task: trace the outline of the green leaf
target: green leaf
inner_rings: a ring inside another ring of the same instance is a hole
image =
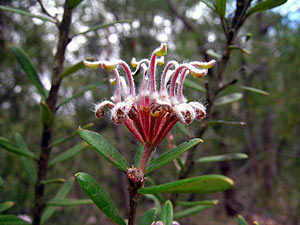
[[[215,120],[209,120],[207,123],[207,125],[235,125],[242,126],[246,125],[246,123],[242,121],[231,121]]]
[[[160,192],[171,193],[211,193],[224,191],[231,188],[232,187],[234,183],[230,178],[220,175],[202,175],[204,176],[200,176],[192,178],[184,179],[164,184],[148,187],[143,188],[138,191],[139,193],[144,194],[151,194]]]
[[[144,149],[143,145],[140,145],[137,151],[137,153],[134,164],[135,168],[138,168],[141,160],[142,158],[142,156]]]
[[[186,217],[192,215],[196,214],[209,208],[214,207],[211,205],[200,205],[198,206],[192,207],[188,209],[184,210],[181,211],[174,214],[174,219],[178,219]]]
[[[69,0],[68,3],[69,8],[72,9],[78,6],[83,0]]]
[[[50,18],[38,15],[33,14],[23,10],[12,8],[0,5],[0,10],[6,11],[19,14],[31,17],[40,19],[41,20],[49,22],[56,23],[56,21]]]
[[[160,200],[153,194],[145,194],[144,197],[148,199],[153,200],[155,208],[156,208],[160,211],[161,211],[161,207]]]
[[[253,92],[264,95],[269,96],[269,93],[265,91],[255,88],[251,87],[243,86],[240,85],[239,87],[242,89]]]
[[[202,86],[196,82],[189,79],[185,79],[184,84],[185,86],[194,90],[206,93],[206,89]]]
[[[170,150],[162,154],[155,159],[151,161],[147,169],[147,174],[148,174],[154,170],[155,170],[167,164],[178,157],[179,156],[202,141],[201,139],[197,138],[196,138],[189,141],[185,142]]]
[[[243,97],[242,93],[231,93],[233,94],[229,94],[221,97],[217,99],[216,98],[215,105],[223,105],[232,103],[239,100]]]
[[[13,46],[9,49],[13,52],[14,55],[17,59],[19,63],[19,64],[25,73],[29,78],[35,86],[41,95],[45,98],[47,97],[48,93],[48,92],[43,86],[39,78],[35,68],[29,58],[26,54],[22,49],[15,46]]]
[[[65,100],[61,103],[60,103],[59,107],[68,103],[71,101],[80,97],[86,92],[95,88],[104,83],[106,81],[102,81],[102,82],[92,84],[87,86],[81,90],[77,93],[75,94],[71,97]]]
[[[3,188],[4,184],[4,182],[1,176],[0,177],[0,188]]]
[[[173,208],[172,204],[170,200],[167,200],[163,206],[161,212],[160,217],[160,221],[162,221],[164,225],[172,225],[173,223]]]
[[[193,202],[185,201],[181,201],[177,202],[177,205],[187,207],[189,207],[201,205],[205,205],[214,206],[218,204],[218,200],[206,200],[202,201],[197,201]]]
[[[148,225],[152,224],[153,220],[154,222],[156,218],[158,213],[158,209],[154,208],[152,208],[148,210],[139,221],[138,224],[139,225]]]
[[[10,208],[14,205],[14,202],[10,201],[8,201],[0,203],[0,213],[5,211],[6,210]]]
[[[214,11],[216,10],[214,5],[208,0],[201,0],[201,2],[202,2],[207,6]]]
[[[7,139],[2,137],[0,137],[0,147],[1,147],[6,150],[13,153],[23,156],[35,159],[37,160],[38,159],[37,155],[30,151],[25,148],[20,147],[12,143]]]
[[[75,34],[73,37],[80,35],[82,35],[92,31],[94,31],[105,28],[111,26],[115,24],[122,23],[130,23],[133,21],[129,20],[120,20],[118,21],[114,21],[110,23],[98,25],[90,28],[87,30],[83,32]]]
[[[34,184],[36,181],[37,177],[37,173],[34,161],[30,158],[27,158],[23,156],[20,156],[20,158],[24,167],[26,174],[30,182]],[[30,151],[27,147],[27,146],[24,141],[21,135],[17,133],[15,136],[15,140],[17,145],[22,148],[26,149],[29,151]]]
[[[229,49],[238,50],[245,54],[249,55],[250,54],[252,53],[248,50],[244,48],[238,47],[240,46],[233,45],[229,45],[228,47]]]
[[[98,153],[102,156],[108,161],[110,162],[119,169],[125,172],[129,165],[125,158],[121,155],[119,151],[108,142],[98,133],[86,130],[80,129],[79,128],[79,133],[83,140],[84,140]]]
[[[206,54],[214,58],[219,61],[221,60],[222,56],[214,51],[213,49],[208,49],[206,52]]]
[[[12,215],[0,215],[0,225],[29,225],[29,223],[21,219],[16,216]]]
[[[226,0],[216,0],[216,6],[218,14],[222,17],[220,18],[225,18],[226,8]]]
[[[67,181],[63,178],[57,178],[55,179],[48,179],[50,180],[41,181],[41,184],[59,184],[64,183]]]
[[[277,7],[287,2],[287,0],[266,0],[258,3],[253,7],[250,8],[247,13],[246,16],[247,17],[255,13],[260,12]]]
[[[261,224],[257,221],[252,222],[256,225],[260,225]]]
[[[51,200],[46,203],[47,205],[52,206],[64,206],[68,207],[72,206],[76,206],[89,204],[93,204],[93,201],[89,199],[77,199],[65,198],[67,199],[55,200]]]
[[[67,68],[61,73],[60,78],[62,79],[69,76],[78,71],[86,67],[85,66],[83,63],[85,61],[83,60]],[[85,60],[92,61],[94,60],[91,58]]]
[[[239,215],[238,218],[238,225],[248,225],[247,221],[245,220],[243,216]]]
[[[75,136],[79,133],[79,130],[78,129],[70,135],[68,136],[57,140],[52,143],[51,146],[52,147],[59,145],[69,140]],[[81,128],[86,129],[91,128],[94,124],[92,123],[90,123],[85,125]]]
[[[202,157],[197,160],[196,159],[196,163],[210,163],[221,162],[233,160],[240,160],[248,158],[248,155],[243,153],[233,153],[231,154],[225,154],[213,156],[210,156]]]
[[[70,192],[74,182],[74,177],[72,177],[65,183],[62,186],[57,193],[53,199],[54,200],[58,200],[65,199],[65,198],[69,193]],[[43,213],[41,220],[41,224],[44,224],[55,212],[58,207],[54,206],[47,206]]]
[[[180,132],[188,137],[190,137],[190,134],[187,128],[180,123],[176,123],[175,125],[176,127]]]
[[[113,203],[110,198],[98,183],[89,175],[85,173],[81,172],[80,172],[75,175],[75,176],[81,187],[84,191],[96,205],[99,209],[103,211],[109,218],[118,224],[122,225],[126,225],[124,221],[121,217],[117,209]]]
[[[161,202],[165,202],[165,200],[162,194],[160,193],[155,193],[154,196]],[[146,186],[149,182],[150,185],[156,185],[155,181],[149,176],[147,176],[146,182]],[[160,207],[156,206],[155,207],[159,209],[160,212]]]
[[[71,158],[80,153],[88,146],[86,143],[82,142],[78,144],[62,153],[58,155],[50,161],[48,166],[50,167],[58,163],[60,163]]]
[[[41,121],[44,127],[49,128],[51,126],[52,120],[52,114],[47,104],[43,101],[40,104],[40,111],[41,117]]]

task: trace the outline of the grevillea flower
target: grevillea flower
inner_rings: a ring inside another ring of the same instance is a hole
[[[201,79],[215,63],[215,59],[209,62],[200,62],[196,61],[188,63],[179,64],[175,61],[171,61],[167,63],[162,73],[160,81],[160,90],[157,89],[156,78],[156,66],[164,63],[164,56],[167,52],[167,48],[166,44],[162,44],[159,48],[155,49],[151,56],[150,60],[144,59],[137,61],[133,57],[131,65],[136,68],[133,72],[127,63],[121,60],[105,61],[98,61],[92,62],[88,61],[84,61],[85,66],[95,69],[101,67],[106,70],[114,72],[115,78],[112,82],[116,84],[116,90],[110,101],[106,100],[94,105],[94,110],[97,118],[102,118],[105,113],[104,108],[110,108],[111,120],[116,124],[120,124],[124,123],[136,138],[144,145],[154,148],[160,143],[178,121],[185,125],[189,124],[196,119],[200,120],[204,118],[206,114],[205,106],[202,103],[195,101],[189,103],[183,94],[183,83],[188,74]],[[134,79],[142,71],[143,77],[137,94]],[[127,78],[127,82],[119,73],[119,68],[123,69]]]

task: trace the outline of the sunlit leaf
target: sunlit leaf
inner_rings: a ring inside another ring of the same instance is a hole
[[[89,204],[93,204],[93,201],[89,199],[75,199],[65,198],[67,199],[55,200],[51,200],[46,203],[49,206],[64,206],[68,207],[72,206],[76,206]]]
[[[52,120],[52,114],[47,104],[43,101],[40,104],[40,108],[41,120],[44,127],[49,128],[51,126]]]
[[[0,225],[29,225],[29,223],[21,219],[16,216],[12,215],[0,215]]]
[[[53,200],[58,200],[65,199],[66,197],[69,193],[70,192],[74,182],[74,177],[72,177],[66,182],[65,182],[56,194]],[[58,207],[56,206],[47,206],[42,215],[41,222],[41,224],[44,224],[55,212]]]
[[[129,165],[125,158],[120,154],[120,152],[107,141],[98,133],[82,129],[79,129],[79,133],[83,140],[84,140],[98,153],[108,161],[118,168],[119,169],[125,172]]]
[[[35,165],[34,161],[30,158],[24,157],[25,156],[20,156],[20,158],[22,162],[28,178],[31,183],[35,183],[37,178],[37,174]],[[19,147],[29,150],[27,151],[31,151],[27,148],[27,146],[22,137],[20,134],[15,134],[15,139],[16,143]]]
[[[247,17],[255,13],[261,12],[263,11],[277,7],[287,2],[287,0],[265,0],[260,2],[259,2],[254,6],[249,9],[246,15],[246,17]]]
[[[190,88],[194,90],[206,93],[206,89],[202,86],[196,82],[189,79],[185,79],[184,84],[185,86]]]
[[[171,193],[211,193],[223,191],[230,189],[233,185],[233,181],[229,178],[221,175],[205,175],[197,177],[184,179],[164,184],[142,188],[138,192],[142,194],[151,194],[160,192]]]
[[[41,181],[42,184],[61,184],[66,182],[67,181],[63,178],[57,178],[55,179],[48,179],[50,180]]]
[[[233,153],[231,154],[227,154],[211,156],[202,157],[197,160],[196,159],[196,163],[210,163],[221,162],[233,160],[240,160],[248,158],[248,155],[243,153]]]
[[[49,162],[49,167],[54,165],[58,163],[64,162],[64,161],[69,159],[75,156],[83,151],[88,145],[86,143],[82,142],[78,144],[69,149],[58,155]]]
[[[155,159],[151,161],[147,169],[147,173],[149,173],[167,164],[178,157],[179,156],[202,141],[201,139],[197,138],[196,138],[189,141],[185,142],[170,150],[162,154]]]
[[[220,97],[215,101],[215,105],[223,105],[232,103],[238,101],[243,97],[242,93],[234,93],[230,94]]]
[[[240,215],[238,217],[238,225],[248,225],[248,224],[244,217]]]
[[[62,79],[69,76],[78,71],[81,69],[85,68],[85,65],[83,64],[84,60],[81,61],[67,68],[61,73],[60,78]],[[91,58],[85,60],[92,61],[94,60]]]
[[[10,201],[8,201],[0,203],[0,213],[1,213],[10,208],[14,205],[14,202]]]
[[[267,92],[256,88],[244,86],[239,86],[240,88],[245,90],[253,92],[264,95],[269,96],[269,93]]]
[[[33,14],[23,10],[12,8],[1,5],[0,8],[0,10],[6,11],[19,14],[27,16],[34,18],[37,18],[44,21],[55,23],[56,21],[48,17],[37,15]]]
[[[160,221],[162,221],[164,225],[172,225],[173,223],[173,208],[172,204],[170,200],[167,200],[163,206],[160,214]]]
[[[85,34],[89,32],[94,31],[105,28],[111,26],[115,24],[122,23],[130,23],[133,21],[129,20],[121,20],[117,21],[114,21],[110,23],[98,25],[90,28],[83,32],[78,33],[73,36],[74,37],[76,36]]]
[[[15,46],[12,46],[10,49],[14,55],[17,59],[19,63],[19,64],[25,73],[29,78],[33,84],[37,89],[41,95],[45,98],[47,96],[48,92],[43,86],[39,78],[35,68],[32,63],[28,56],[26,54],[22,49]]]
[[[257,221],[252,222],[256,225],[260,225],[261,224]]]
[[[226,8],[226,0],[216,0],[216,6],[218,14],[223,18],[225,18]]]
[[[21,156],[29,157],[34,159],[38,159],[37,155],[25,148],[20,147],[12,143],[7,139],[2,137],[0,137],[0,147],[1,147],[6,150],[13,153],[17,154]]]
[[[202,205],[206,205],[204,206],[209,205],[214,206],[218,204],[218,200],[204,200],[202,201],[197,201],[193,202],[187,201],[181,201],[175,202],[178,204],[176,205],[187,207],[197,206]]]
[[[100,210],[104,212],[108,217],[116,223],[121,225],[125,225],[124,221],[121,217],[116,207],[110,198],[98,183],[89,175],[85,173],[81,172],[80,172],[75,175],[75,176],[81,187],[84,191]]]
[[[214,206],[212,205],[198,205],[200,206],[195,206],[185,210],[179,211],[181,212],[176,212],[174,215],[174,219],[178,219],[183,218],[188,216],[193,215],[210,208]]]
[[[154,222],[156,218],[158,213],[158,209],[154,208],[149,209],[145,214],[144,214],[140,220],[139,219],[138,225],[148,225],[152,224],[153,220]]]
[[[206,54],[214,58],[219,61],[221,60],[222,56],[214,51],[215,50],[210,49],[206,51]]]

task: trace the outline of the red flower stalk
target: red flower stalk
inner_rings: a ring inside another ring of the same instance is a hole
[[[136,69],[133,73],[128,64],[121,60],[108,61],[84,62],[87,67],[96,69],[100,67],[113,72],[115,76],[114,83],[116,83],[116,90],[112,98],[112,102],[106,100],[102,102],[95,104],[94,109],[97,118],[104,117],[104,107],[110,108],[111,120],[116,124],[124,123],[133,135],[145,146],[153,150],[164,138],[178,121],[185,125],[189,124],[196,119],[200,120],[204,118],[206,114],[205,106],[201,103],[196,101],[188,103],[183,94],[183,84],[185,79],[188,74],[200,78],[207,74],[207,70],[215,64],[215,59],[207,63],[197,61],[183,64],[179,64],[175,61],[171,61],[167,63],[162,74],[160,84],[160,91],[157,90],[156,79],[156,68],[157,64],[163,64],[164,60],[164,56],[167,52],[167,48],[166,44],[162,44],[159,48],[155,49],[151,56],[150,60],[144,59],[137,62],[134,57],[131,63]],[[143,77],[140,89],[136,94],[135,87],[134,78],[142,69]],[[127,83],[118,71],[118,66],[124,69],[127,79]],[[167,85],[170,80],[170,87]]]

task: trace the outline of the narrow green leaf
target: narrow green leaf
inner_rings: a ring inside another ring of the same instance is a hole
[[[65,198],[67,199],[55,200],[51,200],[46,203],[49,206],[65,206],[67,207],[72,206],[76,206],[89,204],[93,204],[93,201],[89,199],[77,199]]]
[[[257,221],[252,222],[256,225],[260,225],[261,224]]]
[[[19,14],[31,17],[33,18],[37,18],[44,21],[55,23],[56,21],[53,20],[53,19],[46,17],[38,15],[33,14],[23,10],[12,8],[0,5],[0,10],[6,11]]]
[[[263,11],[277,7],[287,2],[287,0],[266,0],[258,3],[254,6],[249,9],[246,15],[246,17],[247,17],[255,13],[261,12]]]
[[[180,123],[176,123],[175,127],[176,125],[176,127],[180,132],[188,137],[190,137],[190,134],[187,128]]]
[[[269,96],[269,93],[265,91],[255,88],[251,87],[243,86],[240,85],[239,87],[242,89],[253,92],[264,95]]]
[[[47,104],[43,101],[40,104],[40,111],[41,117],[41,121],[44,127],[49,128],[51,126],[52,120],[52,114]]]
[[[186,169],[185,165],[183,161],[179,156],[178,158],[177,156],[176,161],[180,168],[180,172],[184,172]]]
[[[207,125],[235,125],[242,126],[246,125],[246,123],[242,121],[231,121],[215,120],[209,120],[207,123]]]
[[[209,208],[214,207],[211,205],[198,205],[200,206],[195,206],[185,210],[183,210],[174,214],[174,219],[178,219],[186,217],[192,215],[196,214]]]
[[[144,149],[143,145],[140,145],[137,151],[137,153],[134,164],[135,168],[138,168],[141,160],[142,158],[143,151]]]
[[[220,18],[225,18],[226,8],[226,0],[216,0],[216,6],[218,14],[222,17]]]
[[[69,0],[68,3],[69,8],[72,9],[78,6],[83,0]]]
[[[59,184],[64,183],[67,181],[63,178],[57,178],[55,179],[48,179],[50,180],[41,181],[42,184]]]
[[[1,213],[10,208],[14,205],[14,202],[10,201],[8,201],[0,203],[0,213]]]
[[[116,207],[113,203],[110,198],[98,183],[89,175],[85,173],[81,172],[80,172],[75,175],[75,176],[81,187],[84,191],[95,204],[101,210],[112,220],[118,224],[122,225],[126,225],[124,221],[121,217]]]
[[[159,201],[163,203],[164,201],[165,203],[165,200],[162,194],[160,193],[155,193],[154,195]],[[153,179],[149,176],[147,176],[146,183],[146,184],[150,183],[149,184],[154,186],[157,185]],[[154,206],[159,209],[160,212],[160,207]]]
[[[64,183],[57,193],[53,199],[54,200],[58,200],[65,199],[66,197],[69,193],[70,192],[74,182],[74,177],[73,177],[68,180],[68,181]],[[58,207],[54,206],[47,206],[43,213],[41,220],[41,224],[44,224],[55,212]]]
[[[194,90],[206,93],[206,89],[202,86],[196,82],[189,79],[185,79],[184,84],[185,86],[190,88]]]
[[[0,225],[29,225],[29,223],[21,219],[16,216],[12,215],[0,215]]]
[[[238,217],[238,225],[248,225],[248,224],[244,217],[240,215]]]
[[[35,183],[37,178],[37,174],[35,165],[34,161],[30,158],[27,158],[23,156],[20,156],[20,158],[24,167],[26,174],[30,182],[34,184]],[[29,151],[30,151],[27,147],[27,146],[24,141],[21,135],[17,133],[15,136],[15,140],[17,145],[22,148],[26,149]]]
[[[240,160],[248,158],[248,155],[243,153],[233,153],[231,154],[225,154],[213,156],[210,156],[202,157],[197,160],[196,159],[196,163],[210,163],[221,162],[233,160]]]
[[[206,54],[214,58],[219,61],[221,60],[222,56],[214,51],[213,49],[208,49],[206,52]]]
[[[228,48],[241,51],[243,53],[248,55],[252,53],[248,50],[244,48],[238,47],[240,46],[233,45],[229,45]]]
[[[80,153],[88,146],[85,142],[82,142],[78,144],[62,153],[58,155],[49,162],[49,167],[50,167],[58,163],[60,163],[71,158]]]
[[[206,200],[202,201],[197,201],[193,202],[185,201],[181,201],[177,202],[177,205],[187,207],[189,207],[201,205],[205,205],[214,206],[218,204],[218,200]]]
[[[157,211],[161,211],[161,207],[160,200],[153,194],[145,194],[144,197],[148,199],[153,200],[155,208],[156,208],[159,210]]]
[[[4,182],[1,176],[0,177],[0,188],[3,188],[4,184]]]
[[[208,0],[201,0],[201,2],[202,2],[207,6],[214,11],[216,11],[215,6]]]
[[[90,28],[87,30],[83,32],[75,34],[73,37],[80,35],[82,35],[92,31],[94,31],[105,28],[111,26],[115,24],[122,23],[130,23],[133,21],[129,20],[120,20],[118,21],[114,21],[110,23],[98,25]]]
[[[185,142],[170,150],[162,154],[155,159],[151,161],[147,169],[147,174],[148,174],[154,170],[155,170],[167,164],[178,157],[179,156],[202,141],[201,139],[197,138],[196,138],[189,141]]]
[[[204,176],[200,176],[192,178],[184,179],[164,184],[148,187],[143,188],[138,191],[139,193],[144,194],[151,194],[160,192],[171,193],[211,193],[224,191],[231,188],[232,187],[234,183],[230,178],[220,175],[202,175]]]
[[[24,148],[22,148],[12,143],[7,139],[2,137],[0,137],[0,147],[1,147],[6,150],[13,153],[23,156],[35,159],[38,159],[37,155],[30,151]]]
[[[98,133],[86,130],[80,129],[79,130],[79,134],[82,138],[84,140],[98,153],[115,166],[119,169],[125,172],[129,165],[125,158],[120,154],[120,152],[107,141]]]
[[[229,94],[221,97],[217,99],[216,98],[215,105],[223,105],[232,103],[238,101],[243,97],[242,93],[231,93],[233,94]]]
[[[86,92],[95,88],[104,83],[107,80],[104,80],[98,83],[95,83],[87,86],[81,90],[77,93],[75,94],[71,97],[65,100],[61,103],[60,103],[59,107],[68,103],[71,101],[80,97]]]
[[[153,220],[154,222],[156,218],[158,213],[158,209],[154,208],[152,208],[148,210],[139,221],[138,224],[139,225],[148,225],[152,224]]]
[[[44,98],[47,97],[48,92],[43,86],[39,78],[35,68],[32,63],[28,56],[26,54],[22,49],[15,46],[12,46],[10,49],[14,55],[17,59],[19,63],[19,64],[25,73],[29,78],[35,86],[39,92]]]
[[[79,133],[79,132],[78,128],[77,130],[72,133],[72,134],[68,136],[57,140],[52,143],[51,146],[52,147],[59,145],[69,140],[75,136]],[[82,127],[83,129],[87,129],[93,127],[94,124],[92,123],[88,123],[90,124],[87,124]]]
[[[173,208],[172,204],[170,200],[167,200],[163,206],[161,212],[160,217],[160,221],[162,221],[164,225],[172,225],[173,223]]]
[[[83,60],[67,68],[61,73],[60,78],[62,79],[69,76],[78,71],[86,67],[85,66],[83,63],[85,61]],[[89,58],[85,60],[92,61],[94,60],[92,58]]]

